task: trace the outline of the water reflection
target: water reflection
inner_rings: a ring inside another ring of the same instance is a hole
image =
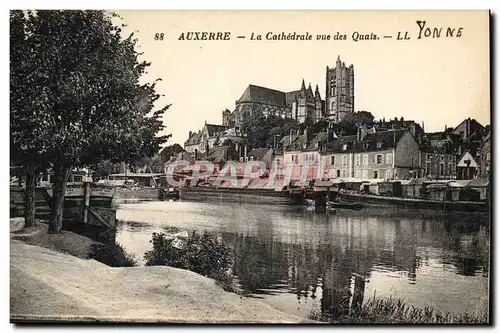
[[[347,309],[355,293],[354,282],[363,287],[357,290],[359,298],[377,295],[402,297],[416,306],[432,305],[442,311],[462,312],[482,310],[488,299],[489,233],[486,216],[462,217],[453,216],[432,218],[432,214],[407,216],[386,211],[340,212],[336,215],[316,213],[294,208],[249,206],[230,206],[189,203],[147,203],[139,205],[123,205],[118,212],[119,219],[135,222],[121,222],[117,237],[119,242],[140,257],[150,248],[149,240],[153,231],[176,232],[180,230],[208,231],[223,238],[224,242],[233,248],[235,260],[233,270],[242,291],[248,296],[262,297],[284,311],[290,312],[288,295],[295,295],[297,304],[303,305],[308,299],[318,303],[322,311],[340,314]],[[308,311],[313,305],[309,305],[300,311]]]

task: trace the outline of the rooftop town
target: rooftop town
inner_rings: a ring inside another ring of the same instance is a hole
[[[488,178],[491,160],[490,147],[491,141],[489,125],[484,126],[474,119],[468,118],[453,127],[446,126],[441,132],[425,133],[424,124],[401,118],[375,120],[374,117],[359,117],[359,115],[372,115],[367,111],[354,112],[354,65],[346,66],[338,57],[335,68],[326,68],[326,99],[322,99],[317,84],[314,93],[310,84],[307,89],[303,80],[300,91],[285,92],[253,85],[249,85],[235,104],[234,111],[226,110],[222,111],[222,124],[205,124],[200,130],[190,133],[184,144],[185,153],[180,154],[176,159],[207,160],[220,165],[230,160],[238,161],[257,160],[275,161],[287,165],[306,162],[325,162],[329,179],[358,180],[404,180],[416,178],[469,180],[475,178]],[[278,120],[276,128],[270,130],[264,144],[256,146],[249,136],[256,133],[247,130],[247,124],[259,117]]]

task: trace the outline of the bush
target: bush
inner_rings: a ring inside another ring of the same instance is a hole
[[[138,265],[137,261],[134,255],[127,253],[124,249],[118,242],[113,245],[102,245],[94,247],[94,253],[92,258],[100,262],[112,267],[132,267]]]
[[[484,324],[489,323],[489,319],[486,313],[479,315],[468,313],[457,314],[445,313],[444,314],[430,307],[425,307],[423,310],[407,304],[402,299],[396,299],[392,298],[372,298],[366,301],[361,307],[360,311],[352,312],[347,315],[343,315],[335,319],[331,314],[323,313],[317,308],[313,309],[309,315],[310,319],[332,323],[347,324],[359,323],[362,324]]]
[[[162,233],[153,233],[151,242],[153,245],[153,249],[145,253],[144,258],[147,266],[164,265],[189,270],[210,278],[214,279],[227,291],[237,292],[237,288],[234,283],[232,275],[230,271],[233,263],[232,254],[231,250],[220,241],[206,232],[201,235],[195,232],[190,236],[185,242],[181,248],[173,247],[171,238]]]

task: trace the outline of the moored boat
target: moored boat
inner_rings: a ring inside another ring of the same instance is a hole
[[[328,201],[327,204],[327,206],[332,208],[351,209],[358,210],[363,208],[363,205],[359,203],[350,202],[342,201]]]
[[[387,196],[379,195],[365,194],[353,192],[348,192],[340,191],[338,194],[341,200],[360,204],[380,206],[393,206],[401,208],[429,209],[434,210],[456,211],[469,212],[486,212],[490,209],[486,201],[446,201],[416,198],[408,198]]]
[[[268,188],[257,188],[224,187],[204,186],[184,186],[179,188],[179,199],[189,201],[212,201],[238,203],[267,204],[296,205],[302,204],[304,200],[304,195],[302,190],[287,190]]]

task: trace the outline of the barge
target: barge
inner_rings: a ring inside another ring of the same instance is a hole
[[[353,203],[358,203],[366,205],[381,206],[385,207],[390,206],[401,208],[409,208],[418,209],[451,211],[472,212],[489,212],[489,204],[485,201],[454,201],[425,199],[409,198],[357,193],[351,192],[339,191],[338,195],[342,201],[347,201]]]
[[[272,188],[257,188],[224,187],[202,186],[185,186],[179,188],[179,199],[186,201],[203,201],[241,203],[263,204],[296,205],[301,205],[304,201],[304,191],[300,189],[279,190]]]

